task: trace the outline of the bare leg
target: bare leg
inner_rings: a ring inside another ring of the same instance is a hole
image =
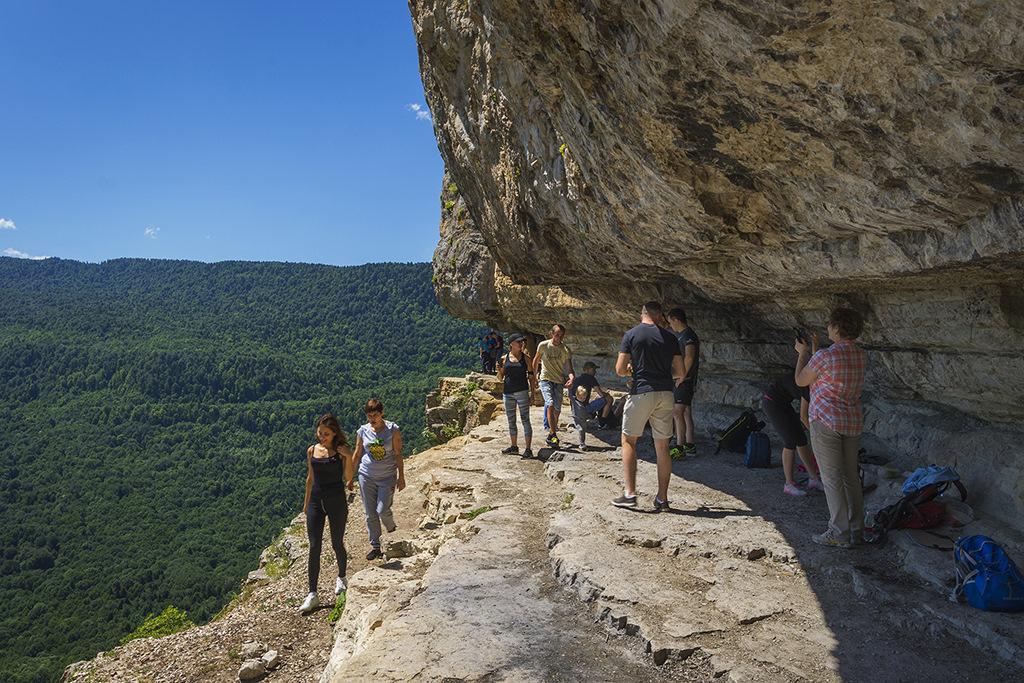
[[[684,410],[685,406],[682,404],[673,404],[673,419],[677,444],[681,448],[685,442],[686,429],[684,415]]]
[[[695,432],[692,414],[692,406],[686,405],[684,408],[685,436],[685,443],[690,444],[695,443],[694,438],[694,432]]]
[[[820,480],[820,475],[814,462],[813,454],[809,445],[800,446],[796,449],[804,466],[811,478]],[[790,477],[788,481],[792,481],[792,477]]]
[[[782,460],[786,485],[795,483],[794,478],[795,449],[784,448],[782,451]]]
[[[549,435],[555,435],[557,431],[557,423],[558,413],[555,412],[553,404],[546,406],[549,430]]]
[[[622,460],[625,483],[625,494],[630,497],[634,497],[636,493],[637,453],[636,447],[637,437],[633,437],[622,434]]]
[[[669,439],[654,439],[655,448],[657,459],[658,491],[658,498],[662,501],[668,501],[667,494],[672,471],[672,461],[669,452]],[[635,481],[636,459],[635,446],[634,448],[633,461],[634,479]],[[623,449],[625,459],[625,445]]]

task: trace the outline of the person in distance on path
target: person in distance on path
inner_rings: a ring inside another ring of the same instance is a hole
[[[308,570],[309,592],[299,610],[305,615],[320,606],[317,591],[324,528],[326,519],[330,522],[331,543],[338,563],[338,573],[334,593],[339,594],[347,589],[346,570],[347,556],[343,541],[348,512],[345,486],[353,477],[351,451],[347,439],[334,414],[326,414],[317,422],[316,431],[317,443],[307,449],[308,472],[306,482],[303,510],[305,514],[309,546]]]
[[[660,512],[670,510],[667,496],[672,464],[668,446],[673,427],[673,380],[684,378],[684,365],[677,338],[673,333],[658,326],[655,321],[661,313],[660,303],[649,301],[642,307],[640,324],[629,330],[623,338],[616,364],[616,371],[619,376],[633,375],[623,413],[622,430],[622,459],[625,482],[624,495],[612,501],[618,507],[636,507],[637,441],[649,420],[657,458],[658,494],[655,499],[655,511]]]

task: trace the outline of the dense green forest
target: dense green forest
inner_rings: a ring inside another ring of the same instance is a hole
[[[323,413],[334,412],[347,432],[365,421],[360,407],[373,395],[382,398],[386,416],[401,425],[406,452],[424,449],[424,397],[441,375],[463,375],[476,367],[475,339],[484,332],[480,324],[451,318],[435,301],[429,264],[377,264],[345,268],[301,264],[119,260],[92,265],[56,259],[36,261],[0,257],[0,571],[0,680],[22,682],[55,681],[66,664],[111,648],[149,616],[172,604],[198,623],[214,617],[257,563],[258,555],[302,507],[306,447],[313,442],[314,422]]]

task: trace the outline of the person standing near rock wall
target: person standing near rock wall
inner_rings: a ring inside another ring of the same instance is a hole
[[[345,485],[352,480],[352,451],[336,417],[332,414],[326,414],[317,422],[316,431],[317,443],[307,449],[308,472],[306,482],[303,510],[305,514],[309,546],[308,570],[309,592],[299,611],[305,614],[319,607],[317,588],[325,522],[329,519],[332,546],[338,562],[338,574],[334,593],[339,594],[347,589],[346,571],[347,557],[343,542],[348,513]]]
[[[622,459],[625,482],[624,495],[611,501],[618,507],[636,508],[637,441],[649,420],[657,458],[658,493],[655,499],[655,511],[660,512],[670,510],[667,494],[672,464],[668,444],[673,430],[673,380],[685,377],[684,365],[677,338],[673,333],[658,326],[655,321],[662,311],[660,303],[649,301],[642,307],[640,324],[629,330],[623,338],[616,364],[616,373],[622,377],[633,375],[624,409],[622,427]]]
[[[366,560],[373,560],[383,556],[381,549],[382,526],[390,534],[396,527],[391,508],[395,491],[402,491],[405,487],[401,434],[398,425],[383,418],[383,404],[378,398],[371,398],[364,408],[369,422],[358,429],[356,435],[356,444],[353,461],[358,464],[358,479],[365,515],[371,550],[366,556]]]
[[[695,432],[692,411],[692,403],[698,376],[699,362],[699,338],[692,328],[688,326],[686,314],[683,308],[674,308],[669,311],[666,317],[671,330],[677,335],[681,353],[684,358],[685,378],[677,381],[674,388],[674,408],[673,417],[675,428],[675,445],[670,444],[670,453],[674,459],[683,456],[689,458],[696,457]]]
[[[794,480],[795,458],[797,452],[809,475],[808,488],[820,491],[824,491],[804,428],[808,424],[809,388],[796,386],[794,373],[789,372],[775,379],[761,399],[760,406],[783,441],[782,460],[785,479],[784,493],[796,497],[806,496],[807,492],[799,488]],[[799,416],[792,405],[797,399],[801,403]]]
[[[539,377],[541,390],[544,400],[548,432],[547,441],[548,445],[557,448],[559,441],[557,434],[558,418],[560,414],[565,387],[571,386],[575,378],[571,360],[572,354],[568,346],[564,344],[565,327],[556,323],[551,329],[551,338],[540,343],[535,357],[533,371]],[[568,369],[568,380],[565,373]]]
[[[809,361],[806,340],[797,338],[794,348],[799,353],[794,376],[797,386],[810,386],[809,418],[812,446],[820,471],[830,515],[829,527],[825,532],[811,537],[816,543],[833,547],[850,548],[863,541],[864,525],[862,491],[858,470],[858,455],[863,419],[860,397],[866,371],[866,356],[861,348],[853,341],[863,330],[863,318],[856,310],[838,307],[829,315],[828,334],[834,345],[819,351],[817,334],[812,335],[812,354]]]
[[[510,447],[502,450],[502,454],[518,454],[518,432],[516,424],[516,410],[518,406],[523,426],[525,449],[521,457],[531,459],[532,428],[530,417],[530,406],[532,393],[536,386],[536,380],[532,368],[532,358],[524,351],[525,341],[521,334],[512,334],[509,339],[510,352],[500,359],[497,370],[497,380],[503,381],[503,393],[504,407],[509,425]]]

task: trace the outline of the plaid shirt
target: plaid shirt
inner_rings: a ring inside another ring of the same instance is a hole
[[[862,349],[851,340],[840,340],[828,348],[821,350],[812,357],[808,365],[818,376],[810,388],[809,421],[818,420],[837,433],[850,436],[861,434],[863,427],[863,419],[860,397],[867,365],[866,356]]]

